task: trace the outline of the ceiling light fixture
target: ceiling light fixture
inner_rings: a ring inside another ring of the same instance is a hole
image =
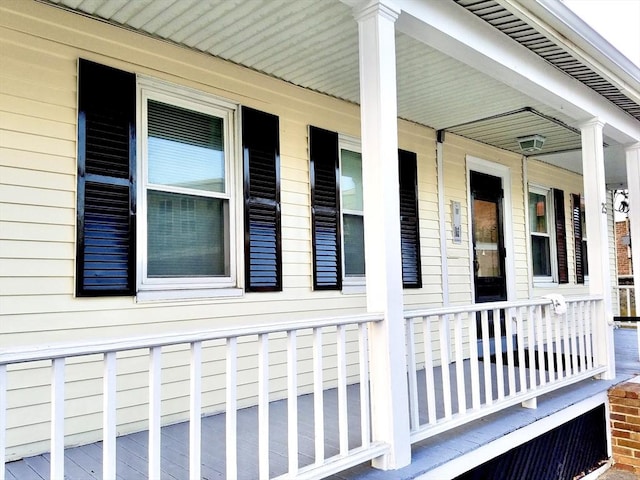
[[[517,138],[520,148],[524,153],[533,153],[541,150],[546,139],[544,136],[537,134],[531,135]]]

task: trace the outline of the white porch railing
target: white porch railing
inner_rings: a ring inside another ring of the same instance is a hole
[[[288,478],[315,478],[332,474],[387,453],[389,446],[371,441],[367,324],[382,320],[381,315],[358,315],[348,317],[286,323],[278,325],[207,331],[189,334],[148,336],[87,344],[69,343],[43,347],[7,349],[0,351],[0,479],[5,479],[7,412],[7,392],[11,390],[11,365],[47,360],[51,362],[51,389],[50,478],[64,479],[65,413],[65,365],[68,359],[97,354],[103,355],[103,381],[102,435],[103,439],[102,479],[116,478],[116,431],[118,356],[121,352],[148,349],[149,398],[148,407],[148,478],[161,478],[161,414],[162,362],[163,348],[178,345],[188,346],[190,370],[189,405],[189,478],[201,478],[202,377],[203,351],[212,346],[204,342],[216,341],[224,349],[226,388],[225,412],[226,430],[226,478],[237,478],[239,461],[247,461],[238,458],[237,415],[239,404],[237,379],[238,369],[238,342],[252,341],[256,347],[251,354],[257,356],[258,384],[256,393],[258,409],[258,467],[260,480],[269,478],[269,406],[272,393],[270,372],[271,338],[286,343],[286,383],[288,471],[282,476]],[[315,445],[315,461],[309,465],[298,465],[298,417],[297,398],[303,388],[298,382],[303,374],[313,378],[303,390],[313,394]],[[339,453],[325,459],[325,428],[323,392],[329,386],[337,388]],[[347,383],[359,383],[361,445],[350,449],[347,416]],[[325,364],[328,349],[335,357],[336,368]],[[302,372],[300,357],[312,360]],[[332,378],[325,378],[330,370]]]
[[[538,396],[605,371],[607,367],[595,363],[597,342],[593,341],[594,323],[599,304],[603,300],[590,297],[566,299],[567,313],[556,315],[549,299],[530,300],[523,302],[506,302],[405,312],[407,334],[411,435],[412,442],[416,442],[518,403],[534,408]]]
[[[617,285],[618,292],[620,317],[631,317],[640,316],[638,312],[634,285]]]

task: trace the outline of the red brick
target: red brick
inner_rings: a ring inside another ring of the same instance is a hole
[[[610,416],[611,420],[624,422],[626,421],[626,417],[624,414],[618,413],[611,413]]]
[[[608,395],[611,399],[612,402],[616,400],[610,397],[625,397],[626,395],[626,390],[618,386],[609,390]]]
[[[621,405],[633,407],[639,407],[640,403],[638,399],[628,398],[617,398],[615,402],[616,405]]]
[[[634,390],[628,390],[626,393],[626,398],[637,399],[639,398],[639,392]]]
[[[640,434],[634,433],[629,431],[618,429],[612,429],[612,438],[616,439],[617,438],[629,439],[634,440],[640,440]]]
[[[626,415],[626,423],[636,425],[640,425],[640,416],[628,415]]]
[[[618,456],[628,457],[632,457],[633,456],[633,452],[631,449],[623,447],[617,446],[613,446],[612,449],[614,454],[618,459]]]
[[[622,405],[613,405],[612,403],[611,407],[611,411],[617,413],[623,414],[638,415],[640,414],[640,410],[638,407],[634,407]]]
[[[640,432],[640,425],[636,425],[623,422],[615,421],[613,422],[612,423],[612,427],[618,429],[626,430],[636,432]]]
[[[631,472],[635,472],[635,466],[622,463],[615,462],[617,463],[614,463],[614,468],[618,470],[622,470]]]
[[[633,449],[637,451],[640,451],[640,442],[635,441],[627,439],[620,438],[617,442],[619,446],[627,447]]]

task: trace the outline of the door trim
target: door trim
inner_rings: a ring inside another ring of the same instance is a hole
[[[471,298],[473,303],[475,303],[475,297],[473,259],[472,216],[470,173],[472,171],[488,174],[502,179],[504,195],[503,202],[503,226],[504,246],[506,254],[505,265],[507,302],[516,299],[515,273],[514,250],[512,208],[512,197],[511,174],[510,168],[504,165],[493,162],[469,155],[466,155],[466,174],[467,208],[469,257]]]

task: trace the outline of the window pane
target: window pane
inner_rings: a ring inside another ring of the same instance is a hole
[[[364,240],[363,217],[355,215],[344,215],[343,225],[344,229],[344,247],[345,269],[345,276],[364,276],[365,272],[364,245]]]
[[[148,169],[149,183],[225,193],[225,169],[223,135],[223,119],[154,101],[148,101]]]
[[[153,191],[148,190],[148,277],[187,277],[210,276],[229,276],[227,225],[227,200]]]
[[[588,276],[589,274],[588,253],[587,248],[587,244],[588,246],[587,240],[583,239],[582,242],[582,259],[583,271],[583,275]]]
[[[532,246],[533,268],[533,276],[551,276],[550,250],[548,237],[536,236],[532,236]]]
[[[529,208],[530,230],[531,232],[542,233],[548,233],[547,218],[547,196],[529,192]]]
[[[343,209],[361,212],[363,210],[362,175],[362,169],[361,154],[356,152],[341,149],[341,186]]]

